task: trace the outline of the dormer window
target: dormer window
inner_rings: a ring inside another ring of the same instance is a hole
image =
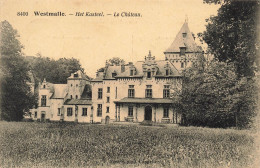
[[[183,38],[185,38],[187,35],[187,33],[182,33]]]
[[[130,76],[133,76],[134,72],[133,70],[130,70]]]
[[[180,55],[185,55],[185,53],[186,47],[180,47]]]
[[[151,77],[151,72],[149,70],[147,73],[147,78],[150,79]]]
[[[116,73],[112,73],[112,77],[114,78],[117,74]]]
[[[181,68],[184,68],[184,64],[185,63],[181,62]]]
[[[169,74],[169,70],[167,68],[166,72],[166,76],[170,75]]]
[[[43,88],[46,88],[46,85],[43,85]]]
[[[78,74],[76,73],[75,72],[74,77],[78,77]]]

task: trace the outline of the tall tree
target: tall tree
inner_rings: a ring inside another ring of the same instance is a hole
[[[217,16],[213,16],[208,19],[208,24],[206,27],[206,31],[203,32],[203,38],[208,45],[210,50],[219,61],[230,62],[234,63],[239,78],[245,76],[254,76],[255,69],[259,67],[257,53],[259,46],[259,40],[257,37],[257,26],[258,20],[257,15],[259,7],[260,2],[256,0],[254,1],[228,0],[204,0],[204,2],[209,3],[217,3],[222,4],[218,12]]]
[[[186,119],[187,124],[192,125],[199,126],[222,127],[234,126],[235,120],[234,116],[231,110],[235,102],[231,101],[229,96],[233,96],[235,88],[236,80],[236,75],[234,72],[234,67],[230,65],[216,61],[206,62],[202,57],[198,62],[184,72],[183,83],[180,103],[183,108]]]
[[[235,72],[235,66],[231,63],[229,64],[215,60],[208,61],[203,57],[199,57],[198,62],[195,62],[191,68],[186,69],[183,73],[182,91],[177,93],[176,97],[180,107],[185,115],[186,120],[186,124],[198,126],[221,127],[235,127],[243,128],[250,127],[253,119],[256,113],[256,101],[257,94],[256,90],[258,89],[254,78],[248,79],[246,77],[238,78]]]
[[[30,68],[35,77],[36,83],[41,82],[42,82],[45,77],[48,82],[55,83],[66,83],[68,78],[71,74],[72,73],[77,71],[80,70],[84,72],[84,70],[81,66],[79,60],[72,58],[61,58],[57,60],[52,59],[48,57],[42,57],[41,54],[37,54],[37,57],[27,57],[27,61],[29,62],[30,66]]]
[[[1,53],[0,57],[1,63],[0,70],[1,68],[1,96],[0,94],[1,100],[0,99],[1,107],[1,114],[0,116],[2,120],[14,121],[18,121],[22,119],[24,111],[32,107],[33,103],[34,103],[32,94],[28,85],[29,79],[28,73],[29,69],[27,63],[22,55],[22,50],[23,46],[18,39],[19,36],[16,30],[12,27],[10,23],[4,20],[1,24],[1,39],[0,47]]]

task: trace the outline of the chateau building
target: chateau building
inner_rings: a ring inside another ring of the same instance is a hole
[[[182,71],[196,61],[198,56],[203,54],[202,48],[196,45],[193,36],[188,27],[188,23],[185,22],[170,47],[164,52],[165,56],[165,60],[156,60],[150,51],[144,59],[135,63],[130,62],[123,65],[115,65],[107,63],[103,71],[97,72],[96,78],[89,81],[81,71],[73,73],[67,80],[67,84],[53,84],[49,83],[44,80],[40,85],[39,92],[39,107],[34,112],[32,117],[36,120],[67,121],[95,123],[105,123],[122,121],[127,122],[135,122],[150,121],[164,123],[181,123],[181,114],[177,109],[172,98],[172,94],[177,90],[181,90],[182,80]]]

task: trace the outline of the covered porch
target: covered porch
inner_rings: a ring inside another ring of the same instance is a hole
[[[115,121],[137,122],[141,122],[146,121],[162,123],[173,123],[177,124],[181,122],[181,114],[179,113],[178,112],[176,107],[172,99],[156,98],[123,98],[123,99],[116,101],[114,101],[115,105]]]

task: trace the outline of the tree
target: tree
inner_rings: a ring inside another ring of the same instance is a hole
[[[68,58],[61,58],[56,61],[55,60],[48,57],[43,57],[38,52],[37,57],[28,57],[27,61],[28,61],[30,65],[30,69],[31,69],[35,77],[36,83],[41,82],[42,82],[45,77],[48,82],[55,83],[67,83],[67,78],[73,73],[79,70],[81,70],[84,74],[84,69],[82,68],[80,63],[78,59],[72,58],[66,59]]]
[[[259,40],[257,34],[257,13],[259,6],[260,1],[251,1],[229,0],[204,0],[204,2],[209,3],[217,3],[222,4],[220,8],[217,16],[213,16],[208,19],[208,24],[206,27],[206,31],[204,31],[202,35],[203,39],[207,44],[212,54],[220,61],[229,63],[231,62],[235,65],[237,74],[239,78],[246,76],[254,76],[255,70],[259,68],[258,60],[257,55],[257,51],[259,47]]]
[[[238,78],[235,72],[235,65],[229,64],[215,60],[208,61],[203,57],[199,57],[198,62],[195,62],[191,68],[186,69],[183,73],[182,90],[176,97],[179,97],[179,107],[182,107],[183,114],[185,114],[186,124],[191,125],[198,126],[221,127],[225,128],[228,127],[234,127],[245,128],[251,126],[252,120],[256,113],[256,102],[255,100],[257,96],[257,86],[254,78],[249,80],[244,77],[242,78]]]
[[[119,66],[120,65],[124,65],[125,63],[126,62],[122,59],[118,57],[113,57],[112,59],[106,60],[106,65],[115,65]],[[104,72],[105,68],[106,67],[102,67],[98,69],[97,72]]]
[[[224,127],[233,126],[234,121],[234,117],[229,109],[232,107],[233,103],[229,101],[228,95],[231,95],[231,91],[235,84],[236,79],[236,75],[233,71],[233,67],[221,62],[216,61],[212,61],[208,63],[205,59],[201,58],[198,62],[193,64],[193,66],[185,71],[184,73],[181,97],[180,101],[183,108],[186,119],[186,123],[190,125],[200,126],[219,127]]]
[[[107,63],[113,65],[121,65],[125,64],[125,61],[122,59],[118,57],[114,57],[111,59],[107,60]]]
[[[34,100],[33,96],[31,92],[28,84],[29,80],[28,73],[29,69],[27,63],[22,55],[22,49],[23,47],[18,39],[19,36],[16,30],[12,27],[10,23],[4,20],[1,24],[1,41],[0,45],[1,53],[0,57],[1,63],[1,96],[1,101],[0,99],[1,107],[1,114],[0,116],[2,120],[13,121],[18,121],[22,119],[24,111],[32,107]]]

